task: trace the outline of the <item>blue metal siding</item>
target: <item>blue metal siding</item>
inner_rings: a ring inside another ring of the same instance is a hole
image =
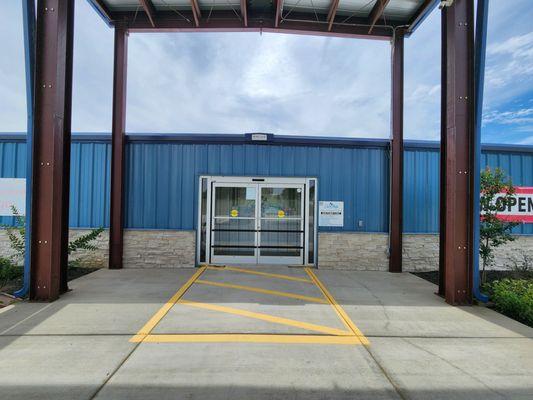
[[[221,139],[217,142],[200,143],[163,140],[155,141],[153,135],[150,140],[130,140],[127,145],[126,188],[126,227],[153,229],[194,229],[196,223],[198,179],[199,175],[231,175],[306,176],[319,178],[319,200],[339,200],[345,202],[345,231],[388,232],[389,177],[388,151],[386,143],[367,141],[356,146],[332,140],[316,147],[311,139],[298,145],[293,139],[283,138],[287,143],[263,145]],[[111,148],[106,137],[80,137],[74,139],[71,152],[70,225],[74,227],[109,227]],[[404,231],[410,233],[437,233],[439,228],[439,151],[437,143],[407,143],[405,153],[404,182]],[[533,151],[516,146],[486,145],[481,160],[481,166],[501,167],[511,176],[515,185],[533,187]],[[26,163],[26,146],[19,136],[6,135],[0,139],[0,177],[25,177]],[[516,227],[515,233],[533,234],[533,223]],[[13,218],[0,216],[0,224],[13,224]]]
[[[109,227],[110,188],[110,144],[106,143],[84,142],[73,142],[71,149],[70,205],[69,216],[69,223],[71,227]],[[21,178],[26,177],[26,144],[22,141],[0,141],[0,177]],[[11,217],[0,217],[0,224],[12,225],[15,219]]]
[[[439,161],[439,149],[431,149],[417,148],[415,149],[406,149],[404,155],[404,186],[403,190],[404,194],[403,227],[404,232],[411,233],[419,233],[438,232],[439,228],[439,172],[440,168]]]
[[[436,233],[439,229],[439,148],[428,149],[420,148],[407,148],[405,152],[404,177],[404,232],[411,233]],[[533,186],[533,152],[527,152],[496,150],[483,150],[481,160],[481,169],[487,166],[492,168],[500,167],[510,176],[514,184],[518,186]],[[533,224],[522,224],[514,229],[514,233],[521,234],[533,234]]]
[[[318,178],[319,200],[345,201],[345,231],[361,231],[384,232],[388,231],[388,158],[386,148],[359,148],[234,144],[198,144],[129,142],[127,148],[126,228],[166,229],[194,229],[196,224],[198,181],[199,175],[276,176],[305,176]],[[361,228],[356,222],[360,220],[364,222]]]
[[[106,143],[84,143],[73,143],[71,147],[70,203],[69,212],[69,223],[71,227],[79,227],[83,228],[94,227],[109,227],[110,195],[110,169],[111,145]]]

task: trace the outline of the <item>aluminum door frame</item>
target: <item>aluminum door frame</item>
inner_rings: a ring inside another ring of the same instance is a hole
[[[309,214],[309,197],[310,181],[314,181],[315,191],[314,208],[313,212],[314,218],[314,228],[311,233],[308,228],[309,222],[306,218],[306,231],[304,243],[304,265],[314,266],[318,265],[318,259],[319,255],[318,246],[318,221],[319,183],[317,177],[292,177],[238,176],[210,175],[200,175],[198,178],[198,200],[196,236],[196,257],[198,265],[208,265],[212,262],[210,258],[211,252],[211,242],[210,238],[211,226],[212,189],[212,185],[217,182],[242,184],[253,183],[288,183],[305,184],[305,219]],[[202,195],[202,179],[207,179],[207,199],[208,207],[206,207],[206,228],[205,253],[206,257],[205,261],[200,261],[202,217],[201,203]],[[314,260],[309,263],[309,235],[313,234],[314,256]]]

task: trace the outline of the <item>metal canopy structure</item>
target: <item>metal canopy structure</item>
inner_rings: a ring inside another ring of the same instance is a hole
[[[131,31],[141,32],[154,31],[255,31],[327,35],[384,39],[392,37],[395,29],[401,27],[409,35],[439,1],[433,0],[89,0],[108,24],[112,26],[122,25]]]
[[[115,32],[112,139],[110,242],[109,268],[122,268],[124,213],[125,138],[128,36],[130,32],[185,31],[189,32],[222,31],[261,31],[390,40],[391,45],[391,113],[390,170],[389,272],[402,272],[403,159],[404,37],[409,35],[439,2],[434,0],[276,0],[99,0],[88,0]],[[28,135],[28,161],[31,171],[28,182],[27,231],[31,240],[26,260],[26,284],[32,300],[51,301],[67,290],[66,277],[68,230],[68,203],[73,31],[73,14],[74,0],[38,0],[36,19],[33,15],[33,0],[25,0],[25,29],[29,112]],[[474,176],[479,169],[479,127],[482,75],[482,63],[474,70],[474,45],[479,58],[483,58],[486,30],[487,0],[478,0],[478,29],[482,37],[474,42],[474,0],[449,0],[441,2],[442,24],[442,91],[441,114],[440,293],[449,304],[470,304],[476,289],[472,278],[477,272],[475,255],[477,251],[475,206],[480,193]]]

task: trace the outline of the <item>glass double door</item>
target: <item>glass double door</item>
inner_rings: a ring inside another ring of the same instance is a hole
[[[213,187],[211,211],[211,263],[290,264],[302,264],[304,259],[305,224],[304,217],[304,185],[286,184],[262,184],[214,183]]]

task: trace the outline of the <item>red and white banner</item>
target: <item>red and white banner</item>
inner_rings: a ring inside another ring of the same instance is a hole
[[[515,187],[515,193],[510,200],[508,205],[504,206],[501,206],[497,213],[497,217],[502,220],[525,223],[533,223],[533,187]],[[496,196],[495,201],[497,206],[499,202],[498,199],[506,194],[502,193]]]

